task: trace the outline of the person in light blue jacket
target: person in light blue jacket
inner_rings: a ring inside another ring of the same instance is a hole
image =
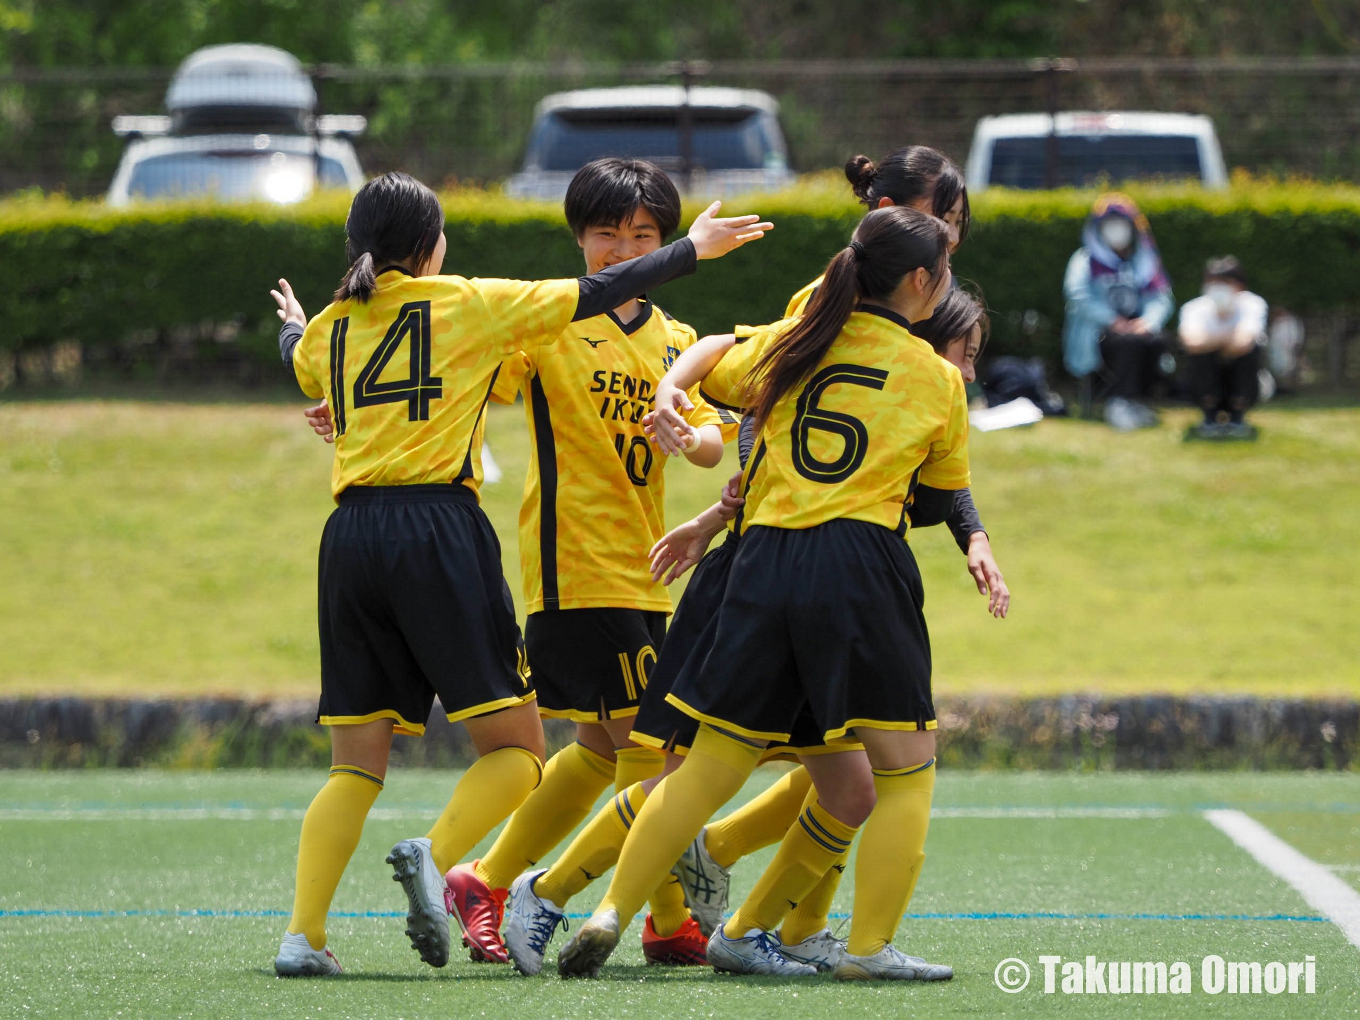
[[[1106,421],[1119,430],[1156,425],[1156,415],[1142,402],[1159,370],[1159,361],[1168,348],[1163,331],[1175,308],[1171,287],[1147,221],[1133,201],[1121,193],[1106,193],[1097,200],[1083,230],[1083,243],[1068,262],[1064,282],[1066,313],[1063,334],[1064,360],[1067,370],[1080,379],[1105,366],[1112,378],[1111,395],[1105,406]]]

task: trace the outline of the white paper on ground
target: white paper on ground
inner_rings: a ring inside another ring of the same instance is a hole
[[[482,453],[482,463],[484,475],[483,484],[498,484],[502,479],[502,471],[493,456],[490,446],[484,443]]]
[[[984,432],[1034,424],[1042,420],[1044,416],[1042,410],[1027,397],[1021,397],[1007,403],[993,407],[973,410],[969,412],[969,423],[971,428]]]

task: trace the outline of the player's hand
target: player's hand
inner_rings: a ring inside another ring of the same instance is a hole
[[[998,619],[1003,619],[1007,616],[1010,600],[1010,594],[991,550],[989,540],[984,532],[979,531],[970,536],[967,564],[969,572],[975,580],[979,593],[988,596],[988,612]]]
[[[697,434],[684,418],[684,414],[693,410],[694,406],[685,391],[666,382],[664,377],[656,390],[654,411],[643,417],[644,431],[664,454],[673,456],[682,454],[697,438]]]
[[[699,562],[705,553],[712,536],[702,530],[697,520],[691,520],[670,531],[652,547],[650,554],[652,579],[668,586]]]
[[[271,290],[270,293],[277,305],[276,313],[281,320],[286,323],[293,323],[305,329],[307,319],[304,311],[287,280],[282,278],[278,281],[280,290]]]
[[[318,405],[304,409],[303,413],[308,423],[317,435],[321,436],[327,443],[334,443],[335,439],[332,416],[327,401],[323,399]]]
[[[724,486],[720,499],[718,514],[722,520],[729,521],[734,519],[738,511],[745,501],[741,494],[742,471],[738,471]]]
[[[688,236],[695,247],[697,258],[701,260],[721,257],[748,242],[762,237],[775,226],[769,221],[761,221],[758,215],[718,218],[716,214],[722,205],[721,201],[714,201],[691,225]]]

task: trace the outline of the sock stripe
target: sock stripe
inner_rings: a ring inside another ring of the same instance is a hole
[[[614,799],[614,807],[620,819],[626,830],[631,830],[632,824],[632,809],[628,802],[626,793],[617,795]],[[627,811],[624,810],[625,806],[627,806]]]
[[[369,780],[377,785],[380,789],[384,787],[384,780],[374,774],[356,766],[340,765],[342,766],[332,766],[329,771],[329,776],[334,776],[338,774],[343,774],[352,775]]]
[[[906,767],[901,769],[889,770],[872,769],[873,775],[883,777],[893,777],[911,775],[931,767],[935,764],[937,758],[933,757],[920,764]]]
[[[817,820],[811,806],[805,808],[803,813],[809,823],[813,826],[829,841],[842,847],[842,851],[849,849],[853,839],[847,839],[837,836],[829,831],[821,824]]]
[[[837,856],[844,853],[847,848],[844,846],[838,846],[828,842],[820,836],[810,827],[806,818],[800,815],[799,822],[806,833],[812,840],[828,852]]]

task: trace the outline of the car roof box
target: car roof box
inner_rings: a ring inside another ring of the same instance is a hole
[[[306,132],[316,105],[316,94],[312,82],[295,57],[279,48],[253,44],[230,44],[203,48],[186,59],[177,70],[167,91],[166,104],[176,133],[231,130],[254,131]]]

